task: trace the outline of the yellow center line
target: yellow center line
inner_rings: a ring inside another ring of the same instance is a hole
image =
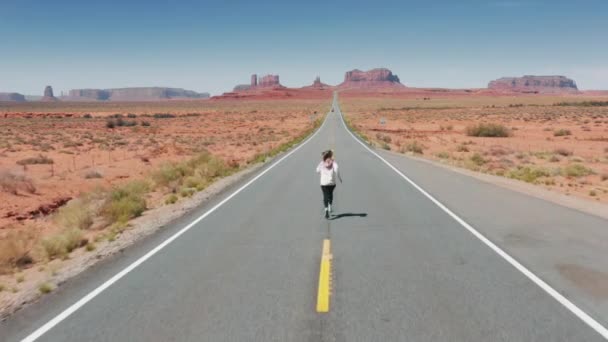
[[[318,289],[317,304],[316,310],[320,313],[325,313],[329,312],[331,289],[331,261],[332,257],[330,247],[330,239],[324,239],[323,244],[320,268]]]

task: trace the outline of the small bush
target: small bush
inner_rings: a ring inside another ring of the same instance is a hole
[[[25,176],[6,171],[2,171],[0,174],[0,191],[16,195],[18,195],[20,191],[32,194],[36,193],[36,189],[33,184],[32,180]]]
[[[91,171],[87,171],[84,176],[85,179],[94,179],[103,178],[103,175],[99,172],[96,170],[89,170]]]
[[[571,131],[567,129],[561,129],[554,131],[553,135],[557,137],[562,136],[567,136],[571,135]]]
[[[173,204],[177,202],[178,201],[178,197],[174,194],[172,194],[165,199],[165,204]]]
[[[459,145],[458,145],[456,149],[457,152],[469,152],[469,150],[467,146],[463,144]]]
[[[41,283],[38,288],[41,294],[47,294],[53,291],[53,287],[51,284],[47,283]]]
[[[64,257],[75,249],[83,245],[83,234],[81,230],[76,228],[69,228],[61,231],[42,240],[42,245],[46,254],[49,259],[53,259],[59,257]]]
[[[180,195],[183,197],[190,197],[195,193],[195,189],[189,188],[182,188],[180,191]]]
[[[443,152],[439,152],[435,155],[439,158],[442,159],[446,159],[450,158],[450,154],[448,152],[442,151]]]
[[[166,113],[157,113],[152,116],[156,119],[172,118],[175,118],[176,116],[174,114]]]
[[[475,153],[470,159],[475,165],[480,166],[484,165],[486,162],[486,161],[479,153]]]
[[[523,167],[518,167],[517,169],[511,170],[507,173],[507,177],[519,180],[530,183],[536,183],[538,178],[544,177],[548,177],[551,175],[550,172],[545,169],[541,168]]]
[[[594,173],[592,169],[587,168],[581,164],[570,164],[565,167],[561,170],[561,174],[566,177],[572,177],[576,178],[585,176],[590,175]]]
[[[418,141],[413,141],[405,146],[405,151],[410,152],[417,154],[423,154],[424,146],[417,142]]]
[[[21,267],[29,264],[33,262],[33,258],[30,254],[37,243],[37,236],[35,232],[30,230],[21,230],[19,231],[10,231],[5,235],[0,237],[0,274],[4,274],[9,272],[18,267]]]
[[[123,224],[127,222],[131,219],[140,216],[146,209],[146,201],[144,197],[149,190],[149,184],[144,181],[133,181],[122,186],[115,188],[110,194],[106,200],[103,207],[102,212],[107,219],[112,223],[119,223]]]
[[[138,116],[135,114],[130,113],[126,115],[128,116],[126,117],[131,118],[135,118]]]
[[[593,196],[591,197],[597,196],[597,192],[594,190],[590,190],[589,192],[589,196]]]
[[[68,229],[76,228],[77,229],[85,230],[91,227],[93,223],[93,215],[88,203],[81,199],[74,199],[58,210],[54,217],[55,222],[61,227]]]
[[[554,150],[554,154],[555,153],[562,156],[570,156],[574,153],[573,152],[564,148],[558,148]]]
[[[86,251],[90,252],[95,250],[96,248],[95,244],[94,244],[90,242],[86,245]]]
[[[382,148],[385,150],[391,150],[391,149],[390,145],[385,142],[382,143]]]
[[[146,121],[141,121],[141,126],[147,127],[150,126],[150,122]]]
[[[511,133],[509,129],[503,125],[497,124],[482,124],[484,123],[473,126],[466,127],[466,133],[468,136],[481,137],[508,137]]]
[[[608,180],[608,174],[602,174],[601,176],[601,180],[604,181]]]
[[[84,113],[83,118],[87,119],[91,119],[92,117],[92,115],[88,113],[86,114],[85,115]]]
[[[26,165],[45,164],[52,164],[54,163],[53,159],[50,158],[42,155],[40,155],[36,157],[32,157],[24,159],[17,161],[18,166],[19,165]]]

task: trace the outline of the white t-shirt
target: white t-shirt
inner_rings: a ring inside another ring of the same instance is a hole
[[[336,177],[338,173],[338,164],[334,161],[331,168],[326,167],[324,162],[323,161],[318,164],[316,171],[321,174],[320,175],[320,183],[322,186],[327,185],[335,185],[336,183]]]

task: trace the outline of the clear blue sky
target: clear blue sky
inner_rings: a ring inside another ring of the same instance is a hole
[[[0,0],[0,91],[14,91],[26,94],[41,94],[45,85],[51,84],[57,93],[74,88],[102,88],[136,86],[173,86],[216,94],[230,90],[236,83],[247,83],[251,74],[277,73],[285,86],[309,85],[318,74],[326,84],[341,83],[345,70],[389,67],[407,86],[428,87],[485,87],[488,81],[503,76],[517,76],[525,74],[562,74],[575,79],[581,89],[608,89],[608,0],[570,1],[557,0],[367,1],[318,0],[298,1],[241,1],[231,0],[203,1],[131,0],[71,1]]]

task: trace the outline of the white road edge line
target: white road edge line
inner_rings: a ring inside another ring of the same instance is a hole
[[[367,150],[378,158],[388,166],[431,201],[466,229],[514,267],[574,314],[603,337],[608,340],[608,329],[602,325],[597,321],[556,290],[549,285],[495,244],[453,212],[405,175],[381,156],[366,145],[351,132],[346,125],[341,110],[338,111],[344,127],[351,136]]]
[[[324,127],[331,112],[326,115],[326,117],[321,126],[305,141],[263,171],[199,217],[157,246],[141,257],[92,291],[39,328],[20,341],[25,342],[32,342],[36,340],[67,318],[101,293],[154,255],[179,237],[231,199],[254,182],[313,139],[321,130]]]

